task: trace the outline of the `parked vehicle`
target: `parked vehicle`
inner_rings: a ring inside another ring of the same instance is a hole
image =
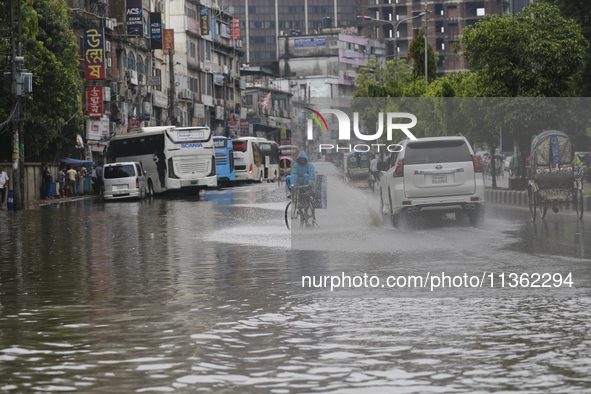
[[[152,195],[173,190],[186,191],[190,192],[196,190],[211,187],[217,187],[217,181],[213,141],[209,127],[193,127],[177,128],[173,126],[161,126],[141,128],[132,130],[126,135],[118,135],[111,140],[107,156],[107,163],[135,161],[141,163],[142,167],[146,172],[148,194]]]
[[[256,142],[261,156],[261,160],[263,168],[263,180],[266,180],[268,182],[274,182],[278,179],[280,171],[279,166],[279,148],[277,143],[263,138],[258,138]]]
[[[415,215],[437,212],[466,213],[472,225],[478,225],[483,222],[485,209],[485,192],[483,171],[480,159],[475,155],[468,141],[462,135],[452,137],[443,137],[421,138],[417,140],[404,140],[399,143],[404,147],[401,152],[393,153],[387,162],[378,162],[378,170],[387,172],[380,179],[381,210],[383,215],[388,215],[393,225],[398,226],[400,222]]]
[[[214,136],[213,139],[215,149],[217,178],[218,184],[226,183],[224,184],[234,185],[235,179],[234,156],[232,140],[230,138],[222,136]]]
[[[262,182],[265,176],[264,171],[265,169],[263,165],[261,155],[257,143],[259,139],[255,137],[240,137],[240,138],[232,140],[234,152],[235,170],[235,180],[237,181]]]
[[[145,174],[139,162],[124,162],[107,164],[103,168],[103,181],[104,189],[103,198],[108,199],[138,198],[142,199],[146,197],[147,193],[147,184]]]
[[[561,206],[572,206],[576,212],[579,219],[582,220],[583,214],[583,204],[582,181],[580,177],[576,177],[574,165],[575,158],[573,145],[567,134],[554,130],[548,130],[532,138],[530,163],[531,167],[531,178],[529,182],[528,191],[530,214],[532,221],[536,221],[536,212],[539,207],[540,218],[544,220],[549,206],[556,214]]]

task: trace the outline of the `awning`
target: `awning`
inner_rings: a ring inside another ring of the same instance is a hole
[[[68,158],[64,158],[66,159],[60,159],[60,162],[77,167],[84,166],[87,168],[91,168],[96,164],[92,161],[87,161],[74,159]]]

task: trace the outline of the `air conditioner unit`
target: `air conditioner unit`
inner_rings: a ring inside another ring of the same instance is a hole
[[[242,40],[235,40],[235,47],[238,48],[242,48],[243,44],[242,45]]]
[[[111,43],[110,41],[106,41],[105,44],[105,52],[111,52]]]
[[[115,19],[107,19],[105,22],[105,27],[110,30],[113,30],[115,26]]]
[[[139,126],[142,127],[149,127],[149,121],[144,121],[140,122]]]
[[[279,36],[286,36],[287,34],[286,35],[285,31],[280,31],[279,34]]]
[[[111,90],[109,86],[105,86],[104,88],[103,86],[103,101],[111,101]]]
[[[112,66],[112,60],[111,58],[107,58],[107,68],[111,68]]]
[[[116,132],[116,123],[114,122],[110,122],[109,125],[109,131],[112,133]]]
[[[131,90],[127,90],[126,94],[126,98],[129,102],[130,101],[133,99],[133,94]]]
[[[160,1],[156,3],[155,8],[155,12],[163,12],[163,6],[162,1],[161,3]]]

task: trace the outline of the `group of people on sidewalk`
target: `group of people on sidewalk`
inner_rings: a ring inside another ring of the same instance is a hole
[[[85,166],[75,167],[70,165],[66,167],[61,167],[58,173],[58,180],[57,182],[59,186],[56,191],[56,195],[61,198],[66,197],[70,197],[84,194],[84,179],[90,175],[92,179],[93,188],[92,190],[93,194],[100,194],[100,184],[99,182],[102,178],[102,166],[94,166],[90,172]],[[49,170],[49,166],[45,163],[43,171],[43,199],[49,198],[50,190],[52,182],[52,177]]]

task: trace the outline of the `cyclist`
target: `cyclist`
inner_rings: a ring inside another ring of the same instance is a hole
[[[379,172],[377,166],[378,162],[378,158],[375,154],[373,158],[370,162],[370,171],[373,176],[375,181],[378,182],[379,180]]]
[[[313,187],[315,179],[315,168],[308,160],[307,154],[303,151],[299,153],[296,162],[293,166],[290,175],[286,176],[286,185],[291,193],[291,185],[298,186],[308,186],[309,188]]]

